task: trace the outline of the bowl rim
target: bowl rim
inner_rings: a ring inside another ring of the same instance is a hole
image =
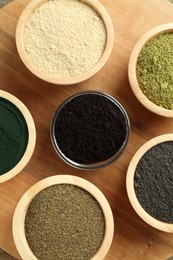
[[[34,255],[30,249],[25,236],[24,227],[24,223],[27,210],[30,203],[35,196],[42,190],[48,187],[58,184],[71,184],[81,188],[85,190],[93,196],[99,204],[103,212],[105,220],[105,235],[102,243],[99,249],[96,254],[92,258],[92,260],[104,259],[110,248],[112,243],[114,232],[114,221],[112,211],[110,206],[105,196],[95,185],[88,181],[80,177],[69,175],[53,175],[55,176],[48,177],[38,182],[28,189],[24,194],[19,201],[17,205],[13,216],[12,225],[12,229],[14,241],[18,251],[22,259],[28,259],[35,260],[37,259]]]
[[[35,147],[36,139],[36,133],[35,124],[31,115],[28,109],[18,98],[11,94],[3,90],[0,90],[0,97],[1,97],[9,101],[17,107],[23,116],[26,122],[28,130],[28,143],[25,151],[21,159],[20,160],[12,169],[5,173],[1,175],[0,176],[0,183],[2,183],[14,177],[15,176],[26,166],[30,159],[33,153]]]
[[[33,65],[32,64],[29,59],[25,51],[23,41],[23,31],[25,27],[26,22],[33,11],[38,7],[46,2],[51,1],[49,0],[32,0],[24,9],[20,16],[17,24],[15,37],[16,41],[16,44],[19,55],[21,59],[27,68],[36,76],[41,79],[50,83],[64,85],[68,85],[75,84],[79,83],[88,79],[94,75],[104,66],[108,59],[111,54],[113,48],[114,42],[114,29],[113,24],[111,18],[109,14],[105,8],[99,1],[95,0],[79,0],[89,5],[98,12],[104,23],[107,37],[106,40],[106,45],[102,55],[100,59],[96,65],[90,70],[83,74],[78,76],[66,78],[59,78],[53,77],[42,72]]]
[[[97,91],[84,91],[77,93],[65,99],[57,108],[53,116],[50,129],[50,134],[52,143],[54,148],[56,152],[60,157],[61,159],[71,166],[78,169],[85,170],[92,170],[104,167],[112,163],[117,159],[118,159],[126,147],[129,140],[130,134],[130,122],[129,117],[125,109],[119,101],[110,95],[106,93]],[[59,148],[58,144],[57,144],[54,132],[55,124],[56,119],[59,113],[64,106],[73,99],[75,98],[87,94],[99,95],[108,99],[116,105],[119,109],[123,115],[126,125],[126,136],[124,141],[122,145],[118,151],[117,150],[116,154],[104,161],[99,162],[97,163],[89,164],[79,163],[75,162],[67,157]]]
[[[173,141],[173,134],[162,134],[164,135],[157,136],[151,139],[142,145],[137,151],[132,158],[129,165],[127,170],[126,181],[126,188],[128,197],[133,208],[140,217],[147,223],[151,226],[159,230],[172,233],[173,231],[173,224],[161,221],[156,219],[146,212],[139,202],[136,196],[134,188],[134,180],[135,170],[138,163],[144,154],[151,148],[158,144],[169,141]]]
[[[146,108],[152,112],[161,116],[172,118],[173,118],[173,110],[168,110],[170,109],[163,108],[155,104],[147,98],[140,88],[137,80],[136,73],[136,66],[139,54],[146,43],[151,39],[159,35],[164,33],[173,32],[173,23],[167,23],[155,27],[151,29],[141,36],[134,47],[130,55],[128,66],[128,76],[131,88],[134,94],[140,103]]]

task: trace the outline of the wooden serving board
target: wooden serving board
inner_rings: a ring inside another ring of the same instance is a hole
[[[106,260],[121,260],[125,259],[134,260],[142,259],[146,260],[166,260],[173,255],[173,234],[161,232],[151,227],[142,220],[134,211],[127,197],[125,182],[127,168],[132,157],[139,147],[151,138],[161,134],[171,133],[173,130],[173,120],[161,117],[151,113],[138,102],[131,90],[128,80],[127,72],[129,56],[137,40],[147,31],[153,27],[161,24],[173,22],[173,5],[166,0],[99,0],[105,6],[111,17],[114,25],[115,33],[115,41],[113,51],[111,57],[101,71],[90,79],[80,84],[69,86],[59,86],[46,83],[32,75],[23,64],[18,55],[15,43],[15,30],[18,19],[23,9],[29,1],[27,0],[15,0],[0,10],[0,88],[9,92],[16,96],[28,107],[35,121],[37,133],[37,138],[36,147],[31,160],[22,172],[11,180],[0,185],[0,246],[5,250],[17,258],[20,259],[14,244],[12,236],[12,219],[14,210],[19,200],[26,190],[38,181],[46,177],[58,174],[69,174],[79,176],[88,180],[97,186],[104,194],[107,198],[110,204],[114,215],[115,225],[115,232],[114,239]],[[119,159],[111,165],[99,170],[89,171],[83,171],[75,169],[65,164],[58,156],[55,152],[50,139],[50,126],[51,120],[57,106],[65,99],[71,95],[84,90],[94,90],[106,92],[119,100],[128,112],[131,123],[131,134],[129,142],[125,151]]]

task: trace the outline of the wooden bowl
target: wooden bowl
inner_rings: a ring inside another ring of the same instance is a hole
[[[169,224],[169,223],[158,220],[146,212],[139,202],[136,195],[134,187],[134,179],[136,168],[139,162],[142,157],[149,149],[158,144],[168,141],[173,141],[173,134],[167,134],[159,136],[158,136],[150,140],[143,145],[136,153],[133,157],[130,163],[127,171],[126,182],[126,187],[128,196],[131,203],[131,204],[138,215],[147,223],[153,227],[162,231],[169,232],[173,232],[173,224]]]
[[[67,175],[61,175],[57,176],[52,176],[47,178],[40,181],[34,185],[23,195],[18,204],[15,210],[13,218],[13,235],[16,246],[19,253],[23,259],[30,259],[35,260],[37,259],[32,252],[29,247],[25,235],[25,229],[24,224],[26,212],[30,203],[35,196],[41,191],[46,188],[56,184],[71,184],[81,188],[85,190],[91,194],[98,202],[103,212],[105,219],[105,233],[103,241],[99,249],[96,254],[92,258],[92,260],[98,260],[104,259],[111,245],[113,237],[114,229],[114,224],[112,212],[110,207],[105,197],[99,189],[91,183],[81,178],[73,176]]]
[[[32,117],[30,113],[26,107],[21,101],[11,94],[7,93],[6,91],[0,90],[0,97],[5,99],[13,104],[19,109],[23,116],[26,122],[28,130],[28,141],[26,149],[20,161],[10,170],[2,175],[0,175],[0,183],[4,182],[12,178],[18,174],[26,165],[30,159],[34,150],[36,139],[36,134],[35,125]]]
[[[154,37],[159,35],[163,33],[173,32],[173,23],[167,23],[169,24],[164,24],[156,27],[152,29],[146,33],[139,39],[134,48],[132,52],[129,60],[128,71],[128,75],[130,83],[132,90],[136,97],[142,105],[152,112],[161,116],[173,118],[173,110],[171,110],[164,108],[158,106],[149,100],[142,91],[140,87],[139,86],[136,75],[136,68],[138,57],[142,49],[147,42]]]
[[[96,65],[90,70],[81,75],[73,77],[65,78],[59,78],[53,77],[44,73],[31,64],[30,60],[29,60],[24,48],[23,37],[23,32],[27,21],[30,16],[34,11],[36,9],[42,4],[46,2],[45,0],[32,0],[27,6],[22,13],[20,17],[17,25],[16,34],[16,42],[18,53],[26,67],[35,75],[45,81],[56,84],[66,85],[78,83],[83,81],[91,77],[99,71],[104,65],[107,61],[111,53],[113,47],[114,39],[114,30],[112,22],[110,17],[108,13],[101,3],[96,0],[81,0],[90,6],[94,9],[95,9],[102,19],[105,25],[106,32],[107,36],[106,45],[103,53],[100,59]]]

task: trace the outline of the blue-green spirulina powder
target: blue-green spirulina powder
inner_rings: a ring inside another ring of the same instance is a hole
[[[13,168],[21,159],[22,158],[27,146],[28,140],[28,128],[25,119],[20,111],[14,104],[7,100],[1,97],[0,98],[0,175],[4,174]]]

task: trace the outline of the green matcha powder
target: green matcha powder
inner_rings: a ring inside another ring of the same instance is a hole
[[[173,33],[163,33],[149,40],[147,44],[143,47],[141,52],[138,58],[136,71],[137,75],[137,80],[142,91],[148,99],[157,105],[164,108],[171,110],[173,109]]]
[[[40,260],[88,260],[92,258],[98,250],[101,245],[104,238],[105,228],[105,222],[104,215],[100,206],[91,194],[84,190],[76,186],[69,184],[58,184],[47,188],[38,193],[30,204],[26,213],[25,222],[25,232],[27,241],[31,250],[36,257]]]
[[[4,174],[9,171],[18,164],[18,163],[21,159],[22,158],[27,146],[28,140],[28,130],[27,125],[25,119],[20,111],[14,104],[7,100],[1,97],[0,98],[0,175]]]

